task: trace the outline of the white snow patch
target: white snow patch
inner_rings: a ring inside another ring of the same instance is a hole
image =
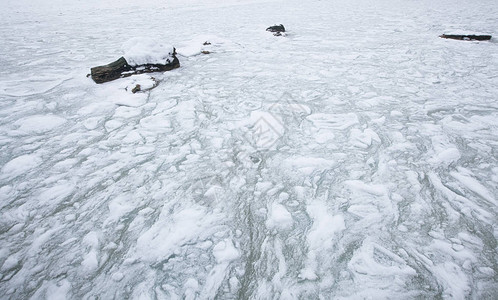
[[[127,92],[124,88],[119,90],[115,90],[111,92],[108,98],[108,101],[120,106],[137,107],[139,107],[147,103],[147,97],[148,97],[146,93],[140,93],[132,94],[131,92]]]
[[[212,49],[218,48],[224,44],[229,44],[230,41],[219,37],[215,35],[199,35],[188,41],[181,44],[177,47],[177,54],[185,57],[189,57],[201,54],[201,52],[205,50],[208,51],[212,51]],[[207,42],[206,46],[204,44]]]
[[[127,80],[122,84],[126,84],[125,90],[126,90],[130,93],[132,93],[133,88],[135,88],[137,84],[140,85],[140,91],[145,91],[149,90],[153,88],[157,85],[157,81],[152,77],[150,75],[144,74],[139,74],[127,78]]]
[[[124,53],[123,57],[125,58],[129,65],[134,66],[149,64],[168,64],[174,61],[174,56],[173,58],[174,50],[173,46],[151,38],[141,37],[135,37],[125,42],[122,47]]]
[[[47,132],[52,130],[57,127],[61,126],[62,124],[66,123],[66,119],[55,115],[33,115],[35,116],[30,116],[19,120],[14,123],[15,125],[19,126],[19,131],[23,132],[27,134],[38,134]]]

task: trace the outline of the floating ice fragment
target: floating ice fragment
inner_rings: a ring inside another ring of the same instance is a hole
[[[46,292],[45,299],[58,300],[64,300],[69,299],[67,295],[71,289],[71,285],[68,280],[65,279],[58,283],[50,282],[47,287]]]
[[[454,162],[458,161],[460,159],[461,155],[459,150],[455,148],[449,148],[441,151],[437,153],[436,154],[433,158],[428,161],[435,164],[441,164],[445,166],[447,166]]]
[[[196,295],[199,288],[199,285],[197,280],[193,278],[188,278],[184,285],[185,289],[184,298],[186,300],[192,300],[196,299]]]
[[[496,204],[496,200],[491,192],[478,181],[474,178],[469,175],[462,172],[451,172],[450,175],[456,179],[461,183],[467,188],[480,196],[491,203]],[[465,171],[466,170],[462,168],[458,169],[461,171]]]
[[[90,250],[90,252],[85,255],[83,260],[81,263],[82,266],[84,271],[89,272],[91,272],[97,269],[98,265],[97,252],[94,250]]]
[[[29,134],[38,134],[47,132],[65,123],[66,123],[66,119],[58,116],[52,115],[33,115],[35,116],[30,116],[19,120],[14,123],[15,125],[19,126],[19,131]]]
[[[42,163],[42,159],[38,156],[33,154],[26,155],[22,155],[15,158],[5,164],[2,168],[2,178],[9,178],[11,179],[17,177],[26,172],[32,169],[38,167]]]
[[[113,278],[111,279],[117,282],[121,281],[124,277],[124,274],[120,272],[117,272],[113,274],[111,278]]]
[[[292,214],[281,204],[273,203],[269,212],[267,221],[266,222],[266,226],[270,229],[286,230],[291,228],[293,224]]]
[[[5,260],[0,270],[3,272],[9,271],[10,270],[16,267],[19,263],[19,261],[17,257],[13,255],[11,255]]]
[[[351,130],[350,141],[351,144],[357,147],[365,149],[371,146],[373,140],[374,141],[379,142],[381,141],[378,135],[372,130],[368,128],[363,131],[360,130],[355,128]]]
[[[360,122],[356,114],[352,113],[340,114],[334,114],[316,113],[311,115],[307,117],[317,128],[321,128],[339,130],[343,130],[356,124]]]
[[[239,251],[237,249],[233,244],[232,240],[228,239],[225,240],[220,242],[214,246],[213,250],[213,254],[218,263],[227,263],[237,259],[240,255]]]

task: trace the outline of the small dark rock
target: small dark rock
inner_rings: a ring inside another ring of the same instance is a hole
[[[141,91],[141,87],[140,84],[138,84],[132,89],[132,93],[135,94],[137,92]]]
[[[210,54],[210,51],[202,50],[204,51],[201,51],[202,54]]]
[[[211,45],[211,43],[207,41],[202,44],[206,46],[207,45]]]
[[[259,163],[260,162],[260,158],[254,156],[250,156],[251,161],[254,163]]]
[[[280,25],[276,25],[268,27],[266,30],[266,31],[275,32],[282,33],[280,32],[285,32],[285,28],[281,23]]]

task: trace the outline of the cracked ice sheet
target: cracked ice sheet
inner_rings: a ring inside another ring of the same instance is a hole
[[[187,299],[238,298],[242,299],[417,298],[491,298],[498,293],[496,260],[498,167],[497,159],[497,41],[479,42],[446,41],[436,37],[448,31],[482,31],[496,36],[497,1],[486,0],[476,3],[388,1],[312,1],[304,7],[297,1],[142,1],[139,7],[129,1],[86,1],[82,3],[59,1],[9,1],[1,12],[0,87],[0,297],[35,299]],[[154,38],[177,48],[182,67],[168,73],[145,74],[98,85],[85,77],[90,67],[108,63],[123,55],[119,46],[132,37]],[[275,37],[263,29],[280,22],[289,29],[286,37]],[[131,91],[139,83],[144,91],[133,95]]]

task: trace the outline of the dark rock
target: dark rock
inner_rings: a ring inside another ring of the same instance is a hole
[[[485,40],[489,40],[493,37],[490,35],[458,35],[448,34],[444,34],[439,37],[447,39],[464,40],[476,40],[481,41]]]
[[[268,27],[266,30],[267,31],[277,33],[285,32],[285,28],[281,23],[280,25],[276,25]]]
[[[203,54],[210,54],[210,51],[204,50],[200,52]]]
[[[180,68],[180,64],[178,58],[174,55],[177,53],[174,53],[172,62],[168,64],[147,64],[135,66],[130,66],[124,57],[119,58],[118,60],[107,65],[91,68],[91,78],[98,84],[133,75],[137,74],[169,71],[176,68]]]
[[[207,41],[202,44],[206,46],[207,45],[211,45],[211,43]]]
[[[137,92],[141,91],[141,87],[140,84],[138,84],[132,89],[132,93],[135,94]]]
[[[254,163],[259,163],[260,162],[260,158],[259,158],[255,156],[250,156],[251,161]]]
[[[93,80],[97,83],[102,83],[114,80],[120,78],[122,73],[128,72],[132,70],[132,67],[129,65],[124,57],[122,57],[117,60],[107,65],[91,68],[91,76]]]

